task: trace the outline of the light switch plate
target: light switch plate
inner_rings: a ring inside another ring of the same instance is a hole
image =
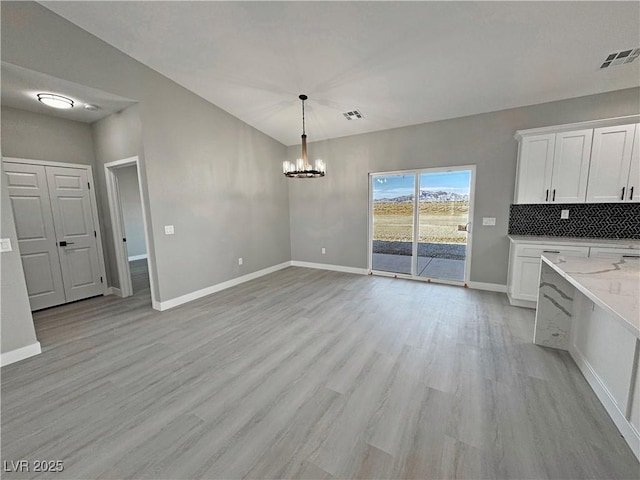
[[[4,239],[0,239],[0,252],[8,252],[12,251],[12,248],[10,238],[2,238]]]
[[[326,254],[326,250],[323,246],[321,249],[321,252],[323,255]]]
[[[565,209],[561,210],[561,219],[569,219],[569,211],[568,209]]]
[[[482,225],[485,226],[495,226],[496,224],[496,218],[494,217],[483,217],[482,221]]]
[[[168,235],[172,235],[175,233],[174,230],[174,226],[172,225],[166,225],[164,226],[165,234]]]
[[[238,259],[238,263],[239,265],[243,265],[243,258],[241,257],[239,258]]]

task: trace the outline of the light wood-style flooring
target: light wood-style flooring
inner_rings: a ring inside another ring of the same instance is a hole
[[[3,478],[33,478],[263,479],[282,478],[439,479],[443,478],[564,479],[639,478],[640,466],[568,354],[532,345],[533,311],[509,306],[505,295],[444,285],[299,268],[289,268],[164,312],[151,310],[148,289],[140,288],[132,298],[100,297],[36,313],[35,324],[44,353],[2,369],[2,460],[63,460],[65,471],[59,474],[3,473]]]

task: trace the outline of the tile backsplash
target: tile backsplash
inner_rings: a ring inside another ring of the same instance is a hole
[[[510,206],[509,225],[508,233],[514,235],[534,235],[568,237],[579,237],[621,239],[640,239],[640,203],[610,203],[608,204],[515,204]],[[569,210],[569,219],[561,219],[561,210]]]

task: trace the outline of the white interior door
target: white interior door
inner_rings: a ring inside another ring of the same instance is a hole
[[[19,247],[31,308],[36,310],[62,304],[66,301],[49,194],[46,175],[44,166],[12,163],[4,163],[4,169],[8,182],[8,191],[14,215]]]
[[[67,301],[72,301],[103,294],[103,287],[97,243],[97,235],[93,220],[88,175],[86,170],[62,167],[46,167],[47,178],[56,233],[60,262]]]

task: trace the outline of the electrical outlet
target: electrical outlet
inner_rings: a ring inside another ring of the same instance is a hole
[[[494,217],[483,217],[482,221],[482,225],[485,226],[495,226],[496,224],[496,218]]]
[[[565,209],[561,210],[561,219],[569,219],[569,211],[568,209]]]
[[[165,235],[172,235],[175,233],[173,225],[164,225]]]
[[[323,246],[321,249],[321,252],[323,255],[326,254],[326,250]]]
[[[243,265],[243,258],[241,257],[239,258],[238,259],[238,263],[239,265]]]
[[[2,238],[4,239],[0,239],[0,252],[8,252],[12,251],[12,248],[10,238]]]

